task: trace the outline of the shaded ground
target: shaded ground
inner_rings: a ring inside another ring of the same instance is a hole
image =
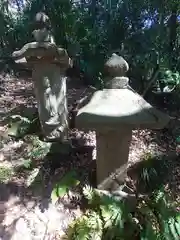
[[[2,240],[11,239],[60,239],[60,236],[66,228],[69,222],[82,213],[79,204],[80,197],[77,189],[73,189],[70,194],[62,199],[54,206],[51,202],[50,195],[54,185],[65,173],[72,169],[77,171],[82,185],[89,181],[95,182],[95,160],[96,156],[95,141],[95,132],[89,132],[86,133],[75,130],[71,134],[76,136],[77,141],[80,148],[69,153],[58,153],[52,156],[47,154],[50,146],[39,141],[36,137],[28,136],[24,139],[19,140],[15,140],[7,136],[5,132],[7,125],[6,117],[11,115],[21,113],[25,115],[32,111],[36,111],[36,104],[33,93],[31,79],[17,79],[7,75],[4,79],[1,75],[0,78],[1,85],[0,92],[0,116],[1,120],[0,127],[0,194],[0,236]],[[178,201],[177,199],[180,192],[180,186],[179,182],[180,176],[180,163],[176,150],[177,148],[175,140],[178,135],[180,124],[178,120],[173,120],[166,130],[162,131],[138,130],[133,131],[133,137],[130,149],[129,162],[130,166],[137,164],[145,155],[152,154],[157,155],[161,153],[170,156],[167,161],[171,167],[166,180],[166,185],[174,194],[174,198]],[[85,88],[76,86],[76,88],[69,88],[68,92],[69,106],[76,100],[86,95],[89,91]],[[135,183],[136,178],[132,173]]]

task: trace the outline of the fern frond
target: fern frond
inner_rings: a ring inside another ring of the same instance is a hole
[[[176,222],[175,218],[171,217],[169,220],[169,229],[172,236],[174,240],[179,240],[180,239],[180,235],[178,233],[176,229],[176,224],[175,226]]]
[[[83,186],[83,191],[84,197],[89,201],[87,202],[92,202],[95,196],[94,190],[91,186],[87,185],[86,184],[84,188]]]
[[[90,238],[88,239],[95,239],[100,240],[102,239],[103,229],[103,223],[99,215],[95,211],[91,211],[88,216],[88,218],[89,226],[91,230],[90,234]]]
[[[159,227],[158,222],[156,218],[156,216],[150,206],[147,205],[145,201],[143,201],[138,208],[138,217],[140,220],[140,230],[141,228],[140,235],[142,240],[162,240],[158,238],[160,237],[158,233]]]
[[[123,204],[122,207],[121,207],[115,203],[111,203],[113,204],[105,205],[100,205],[101,213],[104,223],[104,238],[102,239],[118,239],[122,238],[126,221],[128,221],[128,220],[123,210]]]
[[[89,211],[81,217],[74,221],[69,227],[67,231],[67,235],[69,240],[95,240],[93,239],[101,240],[102,238],[103,228],[103,224],[101,219],[99,215],[94,211]]]
[[[180,212],[175,218],[175,222],[174,225],[175,223],[175,228],[177,233],[180,239]]]
[[[146,220],[144,223],[144,226],[141,232],[140,237],[141,240],[161,240],[159,234],[157,234],[150,221]]]
[[[136,209],[135,214],[130,212],[127,205],[122,201],[118,201],[111,195],[107,195],[98,189],[94,189],[89,186],[85,186],[83,190],[84,195],[91,205],[91,210],[87,211],[84,215],[75,221],[68,229],[68,240],[95,240],[93,239],[102,240],[126,240],[133,239],[134,236],[139,236],[141,240],[180,240],[180,214],[173,210],[166,193],[163,189],[154,192],[152,196],[148,198],[144,198],[139,204]]]
[[[67,239],[70,240],[89,240],[89,236],[90,230],[88,224],[88,219],[87,215],[83,215],[83,216],[77,219],[70,225],[69,226],[67,230]]]
[[[177,226],[176,222],[176,218],[177,212],[176,214],[175,208],[174,210],[169,202],[168,195],[162,190],[160,190],[154,193],[152,200],[152,206],[156,214],[157,220],[159,224],[159,232],[162,240],[176,240],[180,239],[180,234],[178,233],[178,229],[175,227]]]

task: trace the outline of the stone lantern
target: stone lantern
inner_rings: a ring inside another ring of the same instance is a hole
[[[131,142],[132,134],[132,129],[144,129],[148,128],[155,129],[159,129],[164,128],[169,121],[169,116],[156,109],[147,102],[127,84],[129,80],[125,75],[129,68],[128,63],[121,57],[113,53],[111,57],[105,64],[105,70],[106,74],[105,83],[105,87],[103,90],[99,90],[94,93],[88,103],[79,110],[76,117],[76,125],[78,128],[96,131],[96,140],[97,156],[96,160],[97,172],[97,185],[99,189],[117,191],[121,183],[123,183],[126,177],[129,151],[129,147]]]
[[[67,116],[68,116],[67,104],[66,91],[66,81],[65,72],[67,68],[71,65],[71,61],[68,55],[66,50],[57,46],[53,40],[49,30],[47,27],[47,22],[49,22],[48,16],[43,13],[37,13],[41,16],[42,14],[42,22],[37,26],[41,26],[41,29],[36,29],[32,32],[36,41],[25,44],[19,51],[15,51],[12,55],[16,62],[21,64],[25,64],[32,69],[32,78],[38,107],[39,117],[41,124],[44,140],[49,141],[64,141],[67,136],[68,122]]]

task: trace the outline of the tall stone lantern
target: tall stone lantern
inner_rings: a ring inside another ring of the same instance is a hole
[[[67,104],[66,91],[66,79],[65,72],[67,68],[71,65],[71,61],[68,55],[66,50],[57,46],[53,40],[49,30],[47,27],[47,21],[49,24],[49,20],[48,16],[43,13],[37,13],[42,15],[42,19],[39,19],[38,25],[39,29],[34,29],[33,34],[36,41],[25,44],[19,51],[15,51],[12,55],[16,62],[21,64],[25,64],[32,69],[32,76],[36,98],[38,107],[39,117],[41,124],[43,136],[46,141],[64,141],[67,136],[68,122],[67,116],[68,116]]]
[[[128,63],[121,57],[113,53],[109,60],[105,64],[105,70],[106,74],[105,83],[105,87],[103,90],[99,90],[94,93],[88,103],[78,111],[76,119],[76,126],[83,129],[94,130],[96,131],[96,140],[97,156],[96,160],[97,170],[97,185],[100,190],[111,190],[115,191],[119,189],[120,183],[123,183],[126,177],[129,152],[129,148],[131,141],[133,129],[144,129],[148,128],[155,129],[162,129],[169,121],[169,116],[156,109],[148,103],[137,93],[128,84],[129,79],[125,75],[129,68]]]

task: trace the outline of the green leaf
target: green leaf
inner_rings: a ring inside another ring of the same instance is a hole
[[[179,143],[180,143],[180,137],[179,135],[176,139],[176,142]]]
[[[88,204],[97,205],[99,205],[100,201],[100,198],[92,187],[88,185],[86,185],[83,187],[83,191],[84,197],[88,200]]]
[[[21,123],[21,120],[17,122],[11,124],[11,126],[8,130],[8,134],[9,136],[18,137],[19,127]]]
[[[170,70],[166,70],[164,73],[165,76],[168,77],[172,77],[172,71]]]
[[[27,178],[26,180],[26,184],[28,187],[33,184],[34,184],[35,181],[37,184],[37,178],[38,180],[38,185],[40,180],[41,182],[41,179],[39,179],[40,169],[38,168],[36,168],[32,170],[30,174]]]
[[[173,240],[179,240],[180,235],[179,237],[178,235],[178,231],[177,233],[175,225],[175,220],[172,216],[169,221],[170,221],[169,225],[169,229],[171,234],[173,238]]]
[[[67,230],[67,235],[69,240],[71,239],[80,240],[89,240],[89,235],[91,231],[89,224],[89,222],[88,213],[86,216],[86,214],[72,222],[72,224],[70,224]]]
[[[11,121],[10,126],[8,130],[8,135],[11,136],[16,137],[20,137],[24,135],[28,130],[31,122],[29,121],[30,120],[19,115],[13,115],[15,116],[11,116]]]
[[[23,162],[23,166],[28,169],[29,168],[31,167],[32,162],[29,158],[28,160],[24,160]]]
[[[172,73],[173,78],[178,79],[180,76],[178,72],[174,72],[176,73]]]
[[[169,227],[169,223],[167,221],[163,221],[162,219],[161,224],[161,231],[163,238],[163,239],[167,240],[171,240],[172,239],[173,240],[173,238],[171,234],[170,228]]]
[[[180,213],[179,216],[176,216],[175,221],[175,225],[176,231],[180,239]]]
[[[64,196],[69,190],[72,187],[79,185],[80,181],[77,179],[77,175],[76,172],[73,171],[67,174],[61,179],[59,183],[56,184],[52,191],[51,196],[52,203],[56,203],[59,198]]]
[[[158,238],[158,237],[155,232],[153,228],[152,227],[151,221],[150,223],[148,220],[147,220],[143,230],[141,233],[141,240],[157,240]]]

